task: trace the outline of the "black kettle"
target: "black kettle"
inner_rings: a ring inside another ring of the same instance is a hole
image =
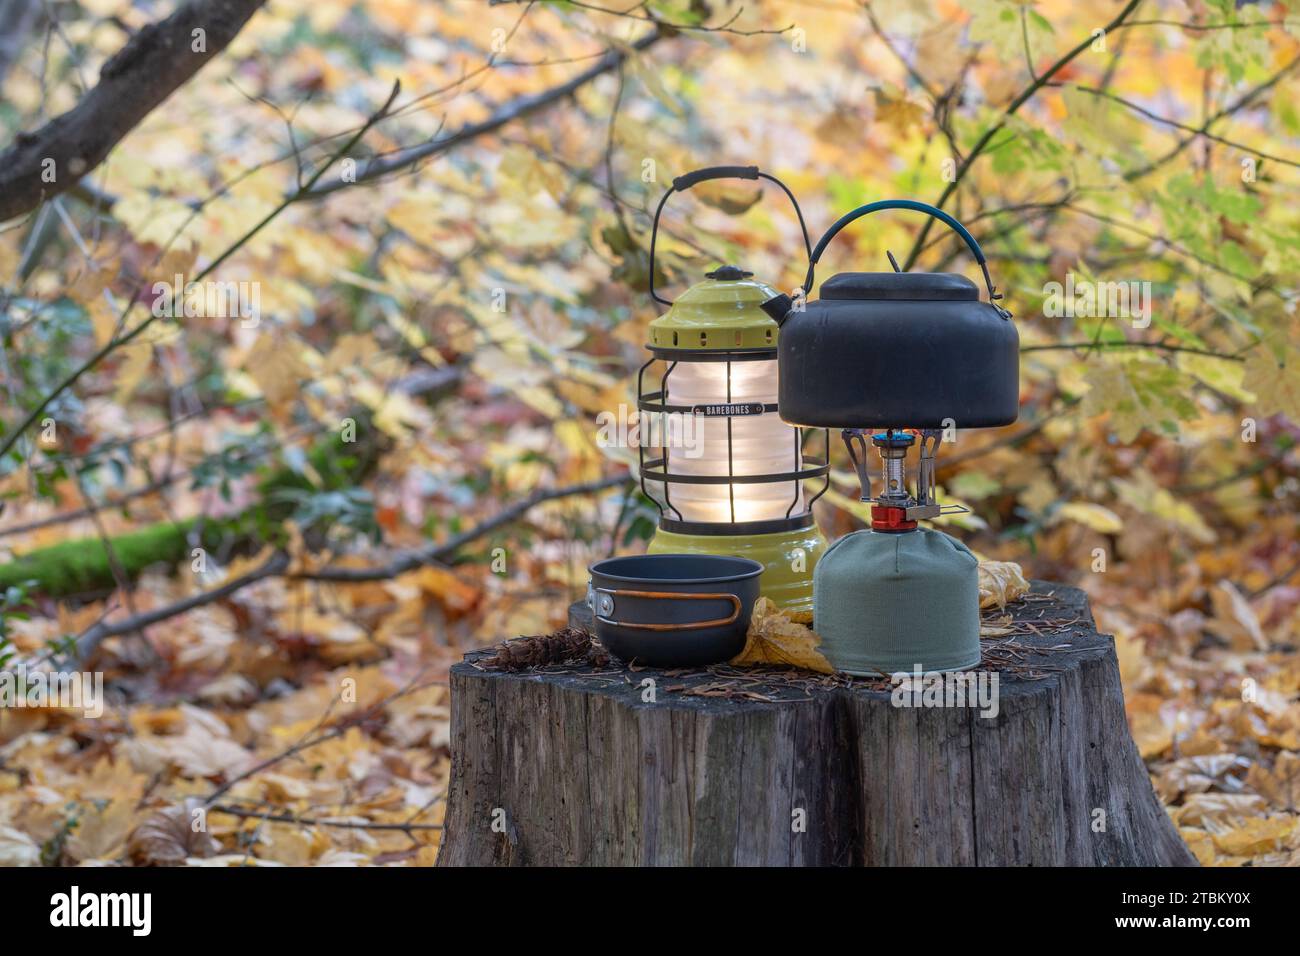
[[[864,205],[842,216],[822,237],[811,254],[803,295],[812,291],[815,266],[829,241],[848,223],[882,209],[905,209],[926,212],[959,233],[982,269],[990,299],[981,303],[977,285],[962,275],[938,273],[840,273],[822,283],[819,299],[801,304],[782,294],[760,306],[781,325],[778,342],[780,418],[793,425],[842,428],[902,427],[934,429],[1003,426],[1015,421],[1018,414],[1019,338],[1009,312],[1000,307],[982,250],[963,224],[938,208],[912,200],[885,200]]]

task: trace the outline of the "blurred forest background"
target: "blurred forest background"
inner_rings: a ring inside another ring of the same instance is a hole
[[[754,162],[792,185],[815,236],[848,207],[883,197],[939,202],[977,235],[1022,335],[1021,421],[1006,429],[964,433],[940,455],[942,496],[972,507],[954,531],[985,557],[1020,561],[1029,576],[1082,585],[1118,647],[1132,728],[1160,796],[1202,862],[1262,865],[1300,862],[1300,455],[1300,334],[1294,318],[1300,261],[1300,4],[1188,0],[1012,3],[1007,0],[459,2],[419,0],[198,0],[183,9],[157,0],[0,0],[0,372],[4,379],[0,439],[0,655],[8,664],[103,671],[109,702],[102,718],[53,708],[0,709],[0,863],[430,864],[436,856],[449,757],[445,671],[467,649],[561,624],[593,558],[642,547],[655,516],[628,478],[632,452],[596,447],[596,414],[630,404],[652,306],[646,292],[649,213],[673,176],[702,165]],[[678,289],[729,261],[788,291],[804,272],[797,223],[752,183],[703,186],[670,208],[660,246],[665,282]],[[976,272],[958,240],[910,215],[885,214],[844,233],[820,271],[887,269],[886,250],[919,269]],[[1077,281],[1150,282],[1152,320],[1052,316],[1045,299],[1071,273]],[[186,281],[243,283],[245,309],[158,310],[158,285]],[[833,491],[816,505],[828,537],[862,526],[856,478],[837,447]],[[210,24],[196,60],[193,26]]]

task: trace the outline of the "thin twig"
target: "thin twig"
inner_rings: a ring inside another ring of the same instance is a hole
[[[300,817],[289,814],[278,814],[221,804],[209,806],[209,812],[216,812],[240,818],[294,824],[306,826],[323,826],[336,828],[379,831],[395,831],[409,834],[414,831],[438,831],[443,829],[443,825],[410,823],[380,823],[357,821],[334,820],[323,818]]]
[[[1269,153],[1249,145],[1228,139],[1209,132],[1204,125],[1197,127],[1182,123],[1153,112],[1136,103],[1107,91],[1091,87],[1074,85],[1075,89],[1093,96],[1110,100],[1152,121],[1191,133],[1196,136],[1256,155],[1261,158],[1293,167],[1300,168],[1300,161],[1295,160]],[[1049,84],[1055,87],[1063,87],[1069,84]]]
[[[611,49],[597,63],[565,82],[540,93],[521,97],[496,110],[484,120],[466,125],[446,135],[434,138],[424,143],[371,159],[363,165],[359,164],[354,175],[345,180],[341,177],[318,184],[310,183],[310,188],[295,195],[292,201],[315,199],[328,195],[338,190],[385,176],[431,157],[448,151],[464,142],[494,132],[516,120],[526,117],[565,99],[593,80],[623,64],[629,53],[622,49]],[[643,52],[668,34],[657,29],[633,42],[629,49],[634,53]]]
[[[373,125],[386,115],[400,91],[400,82],[395,82],[387,101],[339,150],[334,153],[294,195],[287,197],[196,275],[192,281],[196,283],[203,281],[302,195],[313,188],[329,168],[348,153]],[[0,448],[0,460],[4,457],[51,403],[109,355],[134,340],[153,325],[165,313],[151,314],[130,331],[115,337],[105,344],[43,397],[40,401],[11,432]],[[138,297],[132,294],[119,321],[124,321]]]
[[[445,686],[447,682],[439,680],[421,680],[423,673],[415,677],[404,687],[360,711],[345,716],[330,730],[315,734],[310,731],[288,748],[262,761],[217,786],[204,800],[204,805],[209,806],[239,783],[305,750],[332,739],[342,736],[354,727],[373,717],[395,701],[413,692],[435,686]],[[328,709],[316,726],[323,727],[330,714]]]
[[[1249,90],[1231,104],[1222,108],[1205,119],[1196,130],[1196,134],[1184,138],[1166,153],[1145,166],[1123,174],[1126,181],[1134,181],[1152,173],[1174,159],[1193,143],[1197,141],[1199,135],[1207,131],[1216,123],[1248,107],[1262,95],[1270,90],[1300,64],[1300,54],[1290,60],[1266,80]]]
[[[1023,353],[1045,351],[1085,349],[1123,349],[1128,348],[1149,349],[1175,353],[1186,353],[1239,362],[1244,361],[1242,355],[1224,353],[1200,348],[1155,342],[1128,341],[1114,342],[1092,341],[1088,342],[1073,342],[1022,346],[1019,350]]]

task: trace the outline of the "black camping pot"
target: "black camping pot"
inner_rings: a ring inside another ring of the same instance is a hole
[[[840,218],[819,241],[813,251],[803,289],[811,294],[816,264],[830,240],[848,223],[880,209],[906,209],[925,212],[952,227],[967,244],[983,272],[990,301],[980,302],[978,286],[963,275],[931,273],[842,273],[823,282],[818,300],[801,305],[781,294],[761,306],[781,324],[778,343],[780,417],[789,423],[804,426],[854,428],[867,426],[929,428],[1002,426],[1017,420],[1019,391],[1019,339],[1009,312],[1001,308],[980,246],[960,222],[938,208],[910,200],[887,200],[864,205]]]
[[[695,554],[657,554],[610,558],[591,564],[587,602],[592,608],[596,636],[609,652],[621,659],[658,667],[702,666],[732,659],[743,650],[753,607],[759,595],[759,578],[765,566],[748,558]]]

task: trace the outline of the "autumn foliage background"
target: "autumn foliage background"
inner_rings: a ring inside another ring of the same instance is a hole
[[[654,514],[625,478],[632,452],[597,447],[595,415],[629,404],[652,306],[646,293],[649,214],[671,177],[705,164],[755,163],[791,184],[816,236],[849,207],[883,197],[943,201],[979,238],[1022,336],[1021,420],[1007,429],[964,433],[940,455],[942,495],[973,509],[953,531],[986,557],[1019,561],[1029,576],[1080,585],[1118,647],[1132,729],[1161,798],[1203,863],[1300,863],[1300,548],[1297,543],[1300,334],[1294,317],[1300,261],[1300,13],[1294,3],[1110,2],[818,2],[593,4],[271,0],[224,51],[126,137],[78,188],[45,202],[0,230],[4,615],[0,655],[104,671],[111,705],[99,720],[50,709],[0,709],[0,862],[433,863],[449,762],[445,670],[467,649],[561,624],[594,556],[642,547]],[[2,79],[4,143],[73,106],[128,34],[171,11],[165,3],[83,0],[55,4]],[[800,235],[780,196],[735,183],[699,188],[670,208],[660,246],[665,282],[679,290],[719,263],[736,263],[788,290],[804,272]],[[957,239],[894,213],[846,230],[819,271],[887,269],[886,249],[924,269],[976,272]],[[258,283],[261,321],[203,315],[150,323],[151,285],[219,263],[208,279]],[[1081,280],[1151,282],[1152,322],[1045,316],[1045,284]],[[836,448],[832,492],[816,506],[828,536],[862,526],[856,479]],[[333,158],[317,185],[445,139],[420,160],[329,191],[302,187]],[[558,497],[472,533],[537,491],[595,484],[597,491]],[[606,61],[612,65],[550,102],[486,124]],[[187,600],[234,582],[227,596],[186,609]],[[207,835],[188,827],[195,806],[208,809]]]

